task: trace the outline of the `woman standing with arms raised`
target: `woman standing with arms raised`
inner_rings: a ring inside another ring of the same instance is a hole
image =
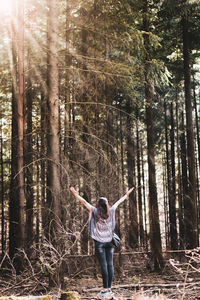
[[[72,187],[70,189],[74,196],[88,209],[89,213],[89,232],[95,243],[95,253],[100,263],[103,283],[103,288],[98,294],[98,299],[112,299],[114,295],[111,289],[112,282],[114,273],[113,261],[113,257],[114,247],[112,241],[113,232],[115,227],[115,213],[116,209],[128,196],[132,192],[134,188],[132,188],[121,198],[110,207],[107,198],[101,197],[99,199],[96,207],[92,205],[79,195],[77,191]]]

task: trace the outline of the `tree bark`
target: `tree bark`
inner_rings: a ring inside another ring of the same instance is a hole
[[[36,193],[36,204],[37,206],[35,222],[36,222],[35,237],[36,247],[39,247],[40,238],[40,234],[41,214],[41,208],[42,204],[41,200],[40,185],[40,167],[39,163],[37,163],[36,168],[36,186],[37,184]],[[36,158],[39,162],[40,155],[39,140],[39,134],[37,134],[37,154]]]
[[[24,121],[23,123],[24,116],[24,112],[23,110],[24,106],[25,88],[24,83],[25,85],[24,72],[24,12],[23,1],[19,1],[18,4],[18,81],[19,89],[17,109],[18,117],[18,122],[17,120],[18,126],[18,170],[19,194],[19,222],[20,242],[20,246],[24,248],[25,234],[25,222],[24,218],[25,214],[25,202],[24,181],[24,173],[23,169],[24,165],[24,154],[23,150],[24,130]]]
[[[193,94],[194,102],[195,118],[196,134],[197,145],[198,157],[198,167],[199,175],[198,177],[200,176],[200,137],[199,122],[198,111],[198,107],[196,97],[196,90],[195,92],[196,85],[194,84]],[[198,198],[197,204],[198,208],[198,212],[197,217],[199,220],[200,216],[200,199],[199,190],[199,186],[198,181],[199,183],[199,177],[198,179],[197,177],[197,182]],[[194,81],[195,83],[195,78]],[[198,175],[198,172],[197,173]]]
[[[58,67],[57,44],[57,6],[55,0],[49,0],[49,25],[48,36],[49,40],[48,55],[48,60],[49,64],[48,69],[48,96],[47,103],[48,115],[47,113],[48,121],[48,131],[47,140],[48,146],[47,150],[48,164],[48,189],[49,187],[48,196],[48,200],[49,208],[54,215],[55,220],[58,220],[60,217],[60,181],[59,170],[60,156],[59,133],[59,115],[58,82]]]
[[[25,212],[24,173],[23,169],[24,165],[23,152],[23,140],[24,136],[23,127],[23,120],[24,116],[23,112],[24,96],[24,28],[23,1],[20,1],[17,8],[18,13],[17,18],[18,22],[17,35],[17,45],[13,40],[12,45],[13,64],[12,69],[13,86],[12,101],[12,142],[11,165],[11,182],[10,191],[9,216],[10,220],[9,237],[9,254],[12,259],[18,251],[16,250],[24,247],[25,231],[25,224],[24,220]],[[20,272],[22,265],[20,260],[16,259],[16,270]],[[16,30],[14,27],[14,23],[12,23],[12,30],[13,38],[16,38]],[[18,64],[16,58],[16,47],[18,51]],[[18,89],[17,86],[17,73],[18,75]],[[18,73],[16,70],[16,64],[18,67]],[[14,20],[16,20],[16,16],[15,14]]]
[[[173,117],[173,113],[172,109],[170,110],[171,114],[171,128],[170,132],[171,148],[171,155],[170,157],[169,148],[168,130],[168,126],[167,109],[168,111],[167,105],[165,100],[164,104],[165,118],[165,132],[166,152],[167,172],[168,195],[169,201],[169,217],[170,237],[170,248],[173,249],[177,249],[177,239],[176,218],[176,206],[175,199],[176,201],[174,182],[175,178],[175,170],[174,163],[175,165],[174,156],[174,132]],[[171,161],[170,159],[171,156]]]
[[[69,0],[66,0],[66,45],[65,64],[65,122],[64,129],[65,127],[64,144],[64,154],[65,156],[68,152],[69,144],[69,133],[70,135],[69,129],[70,109],[70,72],[71,58],[69,46],[70,40],[70,11]]]
[[[48,127],[47,138],[47,197],[48,213],[48,229],[50,234],[48,237],[59,253],[63,247],[59,241],[59,237],[61,217],[61,199],[60,194],[61,190],[60,177],[60,154],[59,131],[59,104],[58,93],[59,89],[58,80],[58,64],[57,41],[58,36],[57,29],[57,0],[48,0],[48,8],[49,6],[48,15],[48,70],[47,68],[48,81],[47,113],[47,123]],[[50,285],[60,285],[63,279],[62,264],[60,261],[57,267],[55,276],[50,276]]]
[[[184,215],[183,213],[184,219],[182,222],[184,223],[184,233],[183,231],[184,240],[182,240],[181,239],[180,244],[182,244],[185,249],[186,245],[186,236],[190,233],[186,231],[188,230],[186,216],[187,218],[187,210],[188,186],[188,179],[187,160],[186,142],[185,133],[184,118],[184,114],[182,111],[181,120],[181,132],[182,132],[180,137],[181,157],[181,164],[182,168],[181,169],[182,173],[181,180],[181,193],[183,205]]]
[[[11,141],[12,139],[11,148],[11,178],[10,183],[9,206],[9,255],[12,259],[15,254],[18,247],[18,238],[19,230],[18,232],[19,216],[19,210],[17,180],[15,176],[17,173],[17,154],[16,156],[17,150],[17,47],[15,38],[17,33],[16,28],[14,21],[17,17],[16,10],[16,1],[14,0],[12,2],[12,11],[11,34],[11,38],[12,60],[11,68],[12,82],[12,130]]]
[[[127,149],[127,155],[128,181],[128,185],[129,189],[134,186],[135,187],[136,186],[135,179],[135,146],[133,138],[133,132],[132,127],[133,125],[131,121],[131,106],[130,99],[127,99],[126,108],[127,116],[126,125],[127,139],[126,137]],[[138,218],[137,220],[138,212],[136,194],[135,190],[130,194],[129,199],[129,227],[125,228],[126,232],[126,235],[128,232],[128,244],[131,248],[136,249],[138,246]],[[126,214],[124,218],[127,218]]]
[[[138,110],[137,112],[136,130],[137,148],[137,167],[138,185],[138,199],[139,217],[139,230],[140,242],[140,246],[144,246],[144,233],[143,216],[142,194],[141,177],[141,167],[140,142],[140,138],[138,124]]]
[[[174,130],[175,132],[174,123],[174,114],[173,103],[172,101],[170,107],[171,127],[170,131],[171,151],[171,168],[172,174],[171,172],[172,178],[171,176],[172,185],[171,183],[172,189],[172,204],[173,211],[171,211],[172,221],[173,226],[172,230],[173,230],[172,234],[171,245],[171,249],[178,249],[177,230],[177,223],[176,218],[177,220],[176,213],[176,178],[175,159],[175,136]]]
[[[81,54],[83,58],[82,59],[82,85],[83,85],[80,97],[81,98],[83,103],[82,108],[82,112],[81,110],[83,123],[82,126],[82,140],[85,146],[86,150],[87,151],[87,145],[89,145],[89,120],[88,107],[86,103],[88,100],[89,95],[88,82],[87,64],[86,59],[87,55],[87,49],[88,31],[84,24],[82,27],[81,34]],[[90,202],[91,197],[90,184],[90,176],[87,175],[91,172],[90,171],[89,159],[88,155],[84,157],[83,158],[83,175],[86,179],[84,183],[83,189],[83,193],[86,199],[86,200]],[[89,238],[87,225],[85,226],[82,232],[81,241],[81,247],[82,253],[88,253],[88,238]],[[82,213],[83,213],[82,217],[83,225],[87,224],[88,218],[87,213],[86,215],[84,207]],[[86,10],[82,11],[82,15],[83,19],[85,18],[85,14],[87,14]],[[88,152],[82,152],[84,153],[83,155]]]
[[[144,212],[144,232],[145,246],[147,252],[148,250],[148,245],[147,228],[147,211],[146,196],[145,179],[145,173],[144,158],[143,147],[142,142],[140,146],[141,158],[142,175],[142,181],[143,185],[142,188],[143,196]]]
[[[150,44],[149,35],[150,31],[149,16],[148,1],[144,0],[143,23],[143,27],[145,32],[144,37],[145,56],[144,73],[145,80],[144,84],[145,88],[146,108],[147,139],[148,162],[149,174],[149,202],[150,234],[150,238],[151,250],[154,262],[154,266],[155,270],[159,270],[163,269],[164,264],[163,262],[161,241],[160,228],[158,207],[157,192],[156,178],[155,159],[154,134],[154,126],[152,106],[153,104],[153,84],[151,79],[149,75],[150,73]]]
[[[40,110],[41,120],[40,127],[41,131],[40,142],[41,146],[40,147],[40,154],[41,162],[40,160],[41,178],[41,208],[42,226],[44,233],[45,237],[47,235],[46,232],[48,231],[47,226],[47,205],[46,184],[46,173],[47,165],[46,161],[47,149],[46,137],[47,127],[47,110],[46,103],[47,99],[45,94],[43,92],[41,95],[41,101],[40,105],[41,111]]]
[[[177,147],[176,152],[177,150],[178,164],[178,173],[177,177],[178,193],[178,214],[179,234],[179,249],[184,249],[184,220],[183,199],[181,181],[182,183],[181,176],[181,151],[180,134],[179,115],[179,103],[177,98],[177,94],[178,92],[176,89],[176,122],[177,142]]]
[[[188,13],[185,8],[184,14],[182,18],[183,40],[183,48],[184,70],[184,78],[185,96],[186,118],[187,142],[187,155],[188,161],[189,183],[188,187],[189,193],[189,197],[187,200],[186,219],[185,219],[187,230],[187,234],[186,238],[187,242],[186,248],[193,248],[198,246],[198,236],[197,213],[197,205],[196,182],[196,168],[195,153],[194,140],[193,119],[192,112],[191,89],[191,83],[190,60],[189,36],[188,27]],[[185,1],[182,2],[185,4]]]
[[[166,154],[166,158],[167,176],[167,184],[168,200],[168,204],[167,206],[166,203],[166,197],[164,198],[165,202],[165,207],[169,213],[165,215],[166,233],[166,237],[170,236],[170,243],[172,238],[173,240],[172,231],[172,223],[170,219],[171,218],[171,214],[170,213],[172,210],[171,204],[172,204],[172,196],[171,177],[171,167],[169,161],[169,146],[168,127],[167,110],[167,106],[166,101],[164,101],[164,105],[165,123],[165,140]],[[169,215],[169,226],[167,226],[167,218]],[[168,238],[166,238],[166,245],[168,245]],[[168,205],[168,209],[167,208]]]
[[[33,99],[32,91],[31,78],[32,72],[28,72],[27,85],[27,89],[25,103],[26,101],[26,107],[24,107],[24,116],[25,122],[24,126],[25,130],[24,145],[24,160],[26,168],[25,167],[26,191],[26,248],[28,252],[30,252],[31,246],[33,243],[33,207],[34,203],[33,182],[33,152],[32,145],[33,147],[32,134],[32,105]],[[29,70],[31,70],[30,61],[30,50],[29,48],[28,58]]]

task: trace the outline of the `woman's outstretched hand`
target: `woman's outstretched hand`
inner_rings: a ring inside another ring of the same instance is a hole
[[[129,195],[134,189],[134,187],[132,187],[132,188],[128,190],[124,196],[122,197],[116,202],[115,203],[113,206],[115,209],[125,200],[126,200]]]
[[[77,199],[90,211],[91,211],[93,206],[89,203],[82,197],[81,197],[77,191],[76,191],[74,187],[70,187],[70,191],[72,192],[76,199]]]
[[[74,194],[78,193],[77,192],[74,187],[70,187],[70,191]]]
[[[134,187],[132,187],[132,188],[128,190],[126,194],[129,195],[134,189]]]

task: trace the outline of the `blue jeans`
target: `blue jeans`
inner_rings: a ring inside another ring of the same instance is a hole
[[[99,261],[101,268],[102,277],[103,283],[103,287],[106,288],[111,288],[111,286],[114,274],[113,259],[114,248],[112,242],[101,242],[95,241],[95,253]]]

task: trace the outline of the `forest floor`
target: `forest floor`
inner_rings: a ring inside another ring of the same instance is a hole
[[[115,271],[115,275],[112,289],[115,294],[115,300],[170,300],[174,299],[181,300],[196,300],[200,299],[200,256],[199,252],[195,252],[187,256],[175,256],[165,257],[165,267],[162,273],[157,273],[153,271],[153,266],[151,260],[148,255],[139,253],[123,254],[116,254],[114,258]],[[70,256],[66,262],[65,277],[64,276],[65,287],[65,291],[76,291],[80,295],[80,299],[84,300],[91,299],[89,300],[97,299],[96,295],[102,289],[102,281],[98,264],[95,260],[93,256]],[[16,276],[13,271],[8,277],[7,272],[0,271],[0,296],[5,296],[12,297],[4,299],[13,299],[13,296],[40,295],[55,295],[58,300],[62,292],[60,289],[50,289],[48,283],[48,277],[39,268],[37,273],[31,265],[21,276]]]
[[[167,299],[196,300],[200,299],[200,252],[198,247],[198,249],[188,253],[181,252],[175,253],[169,253],[165,255],[165,268],[160,274],[153,271],[154,267],[150,256],[145,253],[140,253],[116,254],[114,261],[115,269],[115,277],[112,288],[117,300],[122,300],[137,299],[135,295],[145,295],[151,297],[158,295],[165,295],[165,297],[157,299]],[[81,296],[81,299],[96,299],[96,294],[101,290],[102,284],[100,275],[100,271],[96,263],[96,276],[91,276],[91,272],[88,276],[75,277],[74,279],[67,278],[67,289],[77,290]],[[149,298],[141,297],[141,299],[152,299]],[[83,265],[81,270],[84,270]]]
[[[174,273],[166,272],[162,274],[153,273],[147,271],[137,275],[122,276],[121,278],[116,278],[113,283],[112,289],[115,294],[117,300],[127,300],[136,299],[138,295],[144,296],[138,299],[159,299],[174,299],[189,300],[200,299],[200,276],[195,278],[190,277],[186,279],[181,276]],[[72,290],[76,291],[81,295],[81,299],[96,299],[97,293],[101,290],[102,286],[101,278],[96,279],[89,277],[84,277],[77,279],[68,279],[68,290]]]

